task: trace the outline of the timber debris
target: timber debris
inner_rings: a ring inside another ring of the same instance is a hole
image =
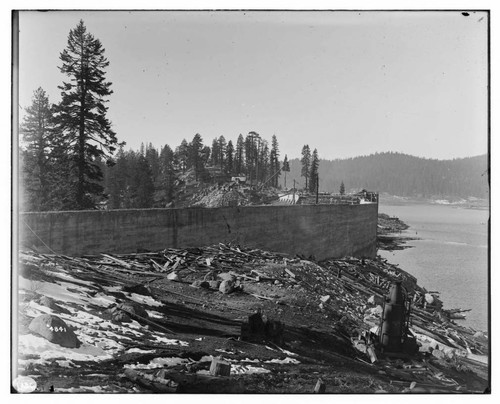
[[[96,336],[102,339],[112,331],[119,339],[105,346],[112,356],[107,373],[114,381],[113,393],[138,388],[142,391],[177,392],[324,392],[326,384],[329,392],[354,392],[341,380],[347,368],[381,378],[378,384],[360,392],[418,392],[425,389],[450,392],[481,391],[487,385],[484,361],[489,352],[488,335],[460,325],[452,319],[467,310],[443,310],[438,292],[421,288],[414,277],[383,259],[363,259],[348,257],[320,262],[233,244],[220,243],[208,247],[167,249],[161,251],[77,257],[20,252],[20,276],[31,281],[23,296],[19,314],[26,322],[40,313],[38,303],[51,283],[56,291],[66,286],[69,294],[79,293],[85,305],[68,304],[54,296],[54,302],[65,311],[57,314],[73,329],[78,338],[88,345]],[[400,282],[412,303],[409,331],[418,344],[418,354],[404,357],[382,355],[374,349],[385,298],[393,282]],[[52,380],[59,370],[48,365],[30,368],[34,374],[48,368],[42,380]],[[315,369],[306,380],[297,369]],[[70,370],[81,379],[82,362]],[[117,377],[121,373],[132,385],[125,384]],[[98,371],[89,361],[84,365]]]

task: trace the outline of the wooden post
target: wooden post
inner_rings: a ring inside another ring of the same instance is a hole
[[[214,357],[212,360],[210,368],[210,373],[214,376],[230,376],[231,363],[226,362],[220,357]]]
[[[314,389],[314,393],[318,394],[322,394],[325,393],[326,389],[326,385],[322,379],[320,378],[319,378]]]

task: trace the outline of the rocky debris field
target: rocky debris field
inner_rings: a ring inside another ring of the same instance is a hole
[[[483,393],[489,389],[488,334],[458,325],[442,307],[436,294],[419,287],[415,278],[382,259],[358,259],[350,257],[322,262],[233,245],[219,244],[203,248],[171,249],[148,253],[72,257],[41,254],[26,251],[19,253],[18,296],[16,356],[18,374],[36,380],[37,391],[58,393],[77,392],[113,393],[143,392],[180,393],[369,393],[416,393],[420,392]],[[370,348],[377,334],[385,296],[393,281],[401,281],[413,302],[410,331],[419,345],[415,355],[388,356]]]

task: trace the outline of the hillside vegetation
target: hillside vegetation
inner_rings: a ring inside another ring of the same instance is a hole
[[[434,197],[465,198],[471,197],[482,198],[487,198],[489,193],[488,174],[488,160],[486,155],[449,160],[440,160],[420,158],[405,154],[389,152],[345,159],[327,160],[321,160],[319,168],[320,186],[320,191],[338,192],[343,181],[347,192],[364,188],[370,190],[402,196],[427,198]],[[293,179],[302,187],[301,166],[299,159],[291,159],[290,164],[290,171],[287,175],[287,187],[293,186]],[[284,175],[280,179],[280,184],[284,186]]]

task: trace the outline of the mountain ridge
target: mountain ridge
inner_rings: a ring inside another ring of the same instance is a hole
[[[483,198],[488,198],[489,190],[488,176],[489,172],[488,155],[484,155],[446,160],[429,159],[396,152],[384,152],[363,156],[359,156],[346,159],[320,160],[319,172],[320,182],[320,191],[339,193],[340,185],[343,181],[347,192],[365,189],[402,196],[431,198],[436,197],[466,198],[470,197]],[[290,159],[290,172],[286,173],[286,187],[292,187],[294,178],[299,188],[304,186],[305,181],[301,174],[301,164],[299,159]],[[285,176],[283,172],[280,178],[280,185],[285,187]]]

